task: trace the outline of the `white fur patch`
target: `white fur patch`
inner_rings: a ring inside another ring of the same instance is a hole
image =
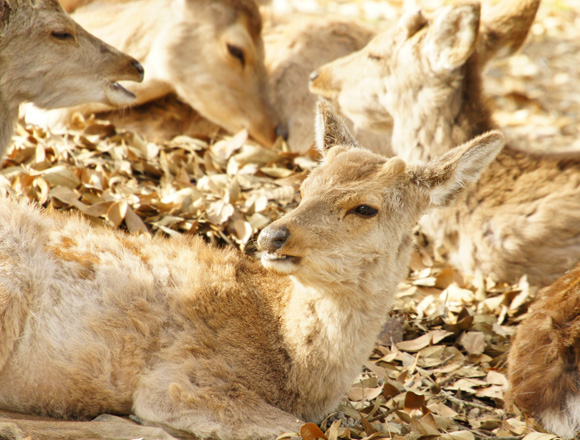
[[[567,399],[565,411],[548,411],[541,415],[540,418],[542,425],[548,430],[565,439],[573,438],[580,430],[580,396],[572,396]]]

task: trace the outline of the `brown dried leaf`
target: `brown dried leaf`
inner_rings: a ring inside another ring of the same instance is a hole
[[[327,440],[327,438],[320,428],[315,424],[310,422],[303,425],[300,430],[300,434],[303,440],[315,440],[322,439]]]
[[[449,336],[453,335],[453,333],[448,331],[440,330],[433,330],[413,340],[407,341],[403,341],[396,344],[396,347],[401,350],[409,352],[416,352],[432,344],[436,344],[445,338]]]
[[[425,402],[425,396],[416,394],[408,390],[405,395],[404,406],[405,411],[409,413],[415,410],[420,410],[424,406]]]
[[[481,332],[475,331],[464,333],[460,339],[461,345],[465,348],[468,353],[472,355],[479,355],[483,353],[486,347],[485,334]]]

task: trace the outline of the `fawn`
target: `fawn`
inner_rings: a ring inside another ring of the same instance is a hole
[[[87,32],[67,15],[56,0],[0,0],[0,56],[2,63],[0,74],[0,161],[3,157],[10,142],[20,103],[30,101],[43,108],[54,108],[78,105],[85,102],[98,102],[113,106],[125,106],[136,100],[134,95],[116,82],[122,80],[143,81],[144,68],[133,58],[120,52]]]
[[[99,37],[136,57],[149,73],[143,84],[126,86],[137,95],[136,106],[173,93],[210,121],[233,133],[246,129],[254,139],[266,146],[271,146],[279,135],[287,137],[286,129],[272,103],[269,82],[264,63],[264,47],[261,35],[262,22],[259,10],[254,0],[136,0],[125,2],[94,2],[76,10],[72,15],[79,23]],[[28,109],[26,117],[28,121],[53,126],[68,123],[74,111],[86,114],[109,110],[107,106],[85,105],[81,107],[39,114],[35,109]]]
[[[158,423],[205,438],[234,439],[275,438],[281,431],[298,429],[302,421],[318,421],[340,401],[369,355],[401,278],[406,272],[413,244],[412,228],[427,208],[450,205],[470,182],[474,182],[505,144],[502,134],[489,132],[426,164],[407,167],[401,158],[388,159],[360,147],[327,104],[321,104],[317,119],[317,145],[325,159],[302,184],[300,206],[260,232],[258,244],[263,250],[262,265],[232,249],[216,249],[198,238],[162,239],[127,235],[121,231],[94,227],[77,217],[44,212],[25,203],[0,198],[0,409],[65,418],[90,418],[104,412],[135,415],[148,422]]]
[[[508,376],[511,385],[505,401],[510,405],[516,405],[535,416],[548,429],[565,438],[574,437],[580,430],[580,391],[579,387],[580,343],[580,264],[549,287],[541,291],[524,320],[519,324],[516,335],[513,340],[508,359]]]
[[[312,75],[311,90],[344,104],[340,97],[358,82],[376,85],[367,89],[357,88],[373,100],[394,120],[392,146],[396,154],[408,161],[424,162],[493,127],[489,113],[481,94],[481,69],[484,62],[499,52],[510,52],[520,46],[534,17],[539,0],[520,0],[512,3],[500,3],[480,20],[479,4],[468,4],[446,7],[428,21],[420,11],[406,14],[392,30],[376,37],[360,52],[322,67]],[[537,285],[549,285],[580,259],[580,154],[533,153],[506,147],[482,176],[478,183],[467,191],[463,199],[449,210],[435,211],[422,219],[421,224],[426,233],[448,249],[451,262],[465,274],[473,276],[489,276],[498,281],[513,282],[526,273],[531,283]],[[349,108],[343,106],[343,111],[350,117]],[[372,117],[380,117],[380,112],[373,111]]]

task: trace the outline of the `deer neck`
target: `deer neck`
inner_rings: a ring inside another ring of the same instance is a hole
[[[394,263],[398,267],[394,270],[387,270],[377,262],[375,267],[366,269],[358,281],[323,288],[306,286],[292,276],[293,290],[282,316],[282,326],[292,363],[289,386],[296,391],[299,399],[295,413],[304,420],[315,421],[337,405],[361,370],[362,364],[367,360],[382,325],[386,319],[401,274],[405,273],[411,246],[410,242],[408,248],[404,249]]]
[[[11,142],[15,122],[18,117],[18,104],[14,105],[14,103],[9,100],[4,92],[1,88],[3,84],[1,77],[0,80],[0,164],[1,164],[8,148]]]
[[[477,56],[473,55],[466,64],[445,81],[435,78],[430,82],[426,81],[419,93],[411,88],[404,89],[400,99],[392,99],[394,126],[392,138],[392,147],[397,155],[406,161],[424,163],[475,137],[493,128],[491,122],[490,112],[483,100]]]

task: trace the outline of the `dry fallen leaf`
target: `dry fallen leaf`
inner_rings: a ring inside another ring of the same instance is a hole
[[[114,123],[76,116],[71,129],[58,133],[19,124],[5,161],[0,166],[0,193],[20,195],[55,209],[76,210],[94,220],[100,219],[135,233],[162,235],[198,234],[212,244],[237,246],[252,256],[258,231],[296,206],[298,186],[317,162],[316,154],[296,155],[256,145],[244,130],[230,137],[218,131],[181,135],[167,141],[153,142],[146,136],[117,127]],[[515,328],[538,292],[524,279],[512,286],[466,280],[446,262],[446,249],[437,248],[417,229],[418,247],[412,258],[410,275],[401,283],[391,316],[392,328],[386,331],[366,365],[362,379],[357,379],[337,412],[332,414],[323,429],[306,434],[318,436],[324,430],[329,440],[384,438],[413,440],[434,438],[468,440],[476,438],[517,437],[526,440],[551,440],[554,435],[532,432],[535,421],[519,413],[513,414],[504,408],[506,354]],[[572,3],[543,0],[528,41],[518,55],[490,61],[483,83],[495,107],[494,117],[512,145],[523,148],[558,149],[580,148],[580,72],[577,68],[580,49],[579,9]],[[284,8],[359,15],[383,26],[396,17],[407,2],[370,0],[363,2],[324,2],[317,0],[273,2],[273,9],[284,2]],[[441,6],[442,0],[429,1],[430,8]],[[287,433],[279,438],[296,438],[294,433]]]

